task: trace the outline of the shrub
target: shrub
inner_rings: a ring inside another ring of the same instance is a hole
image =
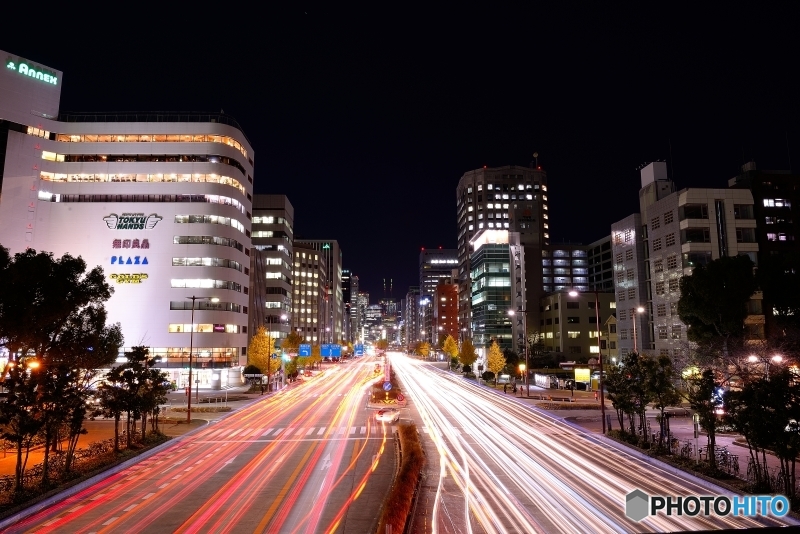
[[[403,532],[409,515],[425,463],[424,453],[419,438],[416,426],[412,424],[401,424],[398,428],[398,433],[402,458],[400,468],[393,486],[385,503],[379,525],[378,532]]]
[[[489,371],[484,371],[481,376],[484,381],[488,382],[494,379],[495,378],[495,374],[493,372]]]

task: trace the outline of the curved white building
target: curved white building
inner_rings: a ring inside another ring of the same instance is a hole
[[[0,153],[0,244],[14,253],[28,248],[83,257],[89,268],[100,264],[115,292],[107,304],[110,322],[120,322],[127,346],[146,345],[180,386],[186,383],[191,343],[201,387],[218,387],[227,381],[228,373],[211,371],[243,365],[246,360],[253,160],[253,150],[236,121],[222,114],[58,114],[62,73],[0,51],[0,57],[8,57],[0,74],[0,142],[6,154]],[[186,297],[197,297],[192,323],[192,300]]]

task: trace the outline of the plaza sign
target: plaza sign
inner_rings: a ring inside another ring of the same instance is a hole
[[[7,61],[7,69],[15,71],[22,75],[30,77],[56,86],[58,82],[58,78],[54,72],[47,70],[35,65],[30,65],[29,62],[24,61],[14,62],[11,57]]]

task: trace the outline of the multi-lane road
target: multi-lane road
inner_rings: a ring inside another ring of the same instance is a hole
[[[659,516],[635,522],[625,517],[625,495],[637,488],[650,495],[711,495],[720,493],[696,480],[652,464],[611,442],[581,430],[515,399],[419,361],[394,353],[391,361],[416,409],[408,415],[415,418],[429,444],[427,449],[431,467],[422,489],[412,532],[464,534],[468,533],[599,532],[673,532],[795,524],[791,519],[751,519],[739,517]]]
[[[127,533],[174,532],[178,533],[269,532],[295,533],[375,531],[383,500],[392,482],[395,466],[391,428],[374,422],[371,411],[367,410],[368,386],[374,378],[374,364],[356,362],[330,366],[323,376],[254,404],[176,441],[144,460],[109,477],[8,527],[4,532]]]

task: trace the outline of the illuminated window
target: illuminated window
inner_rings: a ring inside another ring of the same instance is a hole
[[[175,142],[210,142],[226,144],[240,151],[243,156],[247,157],[247,151],[240,143],[231,137],[209,134],[129,134],[125,135],[117,134],[96,134],[76,135],[56,134],[56,141],[61,142]]]

